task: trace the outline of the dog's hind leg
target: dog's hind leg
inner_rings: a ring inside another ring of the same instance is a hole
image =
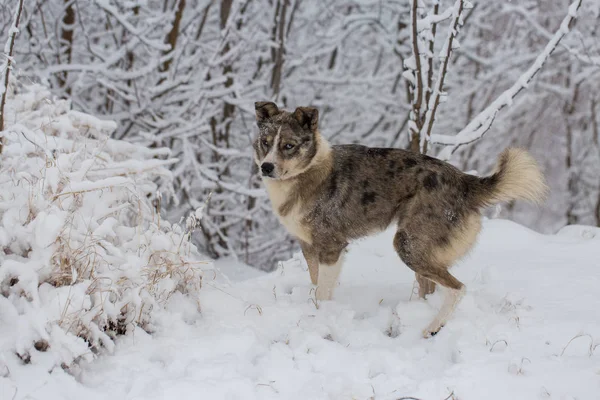
[[[306,243],[301,241],[301,248],[304,256],[307,263],[311,281],[313,285],[317,285],[318,281],[319,261],[318,254],[316,250],[310,245]]]
[[[441,328],[443,327],[453,314],[456,307],[464,295],[465,291],[465,286],[455,278],[445,269],[438,269],[434,272],[428,278],[444,287],[444,300],[441,308],[433,320],[423,332],[423,336],[427,338],[438,333]]]
[[[408,266],[416,272],[419,276],[443,287],[444,291],[444,301],[442,306],[437,315],[423,332],[423,336],[427,338],[438,333],[441,328],[445,325],[452,315],[456,307],[462,298],[465,292],[465,286],[447,271],[447,267],[434,261],[428,261],[425,259],[417,261],[408,261],[403,259]]]
[[[423,333],[425,337],[435,335],[452,315],[457,305],[463,296],[465,291],[464,285],[448,272],[448,268],[466,253],[473,245],[480,229],[480,216],[475,213],[469,215],[465,215],[461,223],[445,229],[437,224],[435,218],[423,218],[419,221],[409,222],[400,226],[394,238],[394,247],[405,264],[420,276],[444,287],[445,291],[444,302],[439,312]]]
[[[427,295],[434,293],[436,284],[432,281],[424,277],[417,273],[415,273],[417,282],[419,286],[418,292],[419,298],[424,299],[425,299]]]
[[[466,292],[464,285],[448,272],[448,268],[461,258],[472,248],[481,229],[481,215],[477,212],[472,212],[464,216],[462,223],[450,230],[449,234],[445,237],[444,244],[434,246],[428,254],[430,255],[430,264],[439,268],[428,268],[423,273],[419,272],[426,278],[431,280],[442,286],[446,289],[444,298],[444,302],[438,314],[424,332],[424,336],[428,337],[436,334],[452,315],[456,307]]]

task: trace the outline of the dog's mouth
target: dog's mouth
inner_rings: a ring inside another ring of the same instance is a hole
[[[280,180],[284,179],[283,175],[277,176],[276,177],[273,173],[269,173],[267,174],[263,173],[262,176],[264,178],[270,179],[273,180]]]
[[[264,170],[261,174],[261,175],[263,178],[267,178],[273,180],[283,180],[285,179],[287,174],[285,173],[288,171],[282,171],[281,173],[277,174],[276,175],[275,171],[269,172],[264,172]]]

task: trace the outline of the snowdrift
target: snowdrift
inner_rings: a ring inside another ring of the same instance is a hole
[[[6,130],[2,132],[4,147],[0,160],[0,325],[0,376],[7,376],[19,365],[33,363],[51,372],[56,366],[68,370],[80,359],[91,360],[100,349],[113,350],[115,337],[139,327],[152,332],[154,316],[175,292],[186,294],[197,303],[203,271],[210,268],[189,240],[201,217],[201,209],[189,218],[185,226],[173,225],[160,219],[160,189],[168,191],[172,177],[166,166],[174,162],[167,149],[151,149],[108,138],[116,125],[70,109],[70,102],[52,99],[49,91],[39,85],[23,86],[14,82],[6,107]]]

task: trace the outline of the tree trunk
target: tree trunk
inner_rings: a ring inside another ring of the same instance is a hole
[[[578,179],[573,170],[573,147],[572,116],[575,111],[575,105],[579,96],[579,83],[576,83],[573,89],[573,95],[571,101],[565,105],[563,109],[565,116],[566,138],[566,154],[565,163],[568,179],[567,186],[569,198],[566,213],[567,224],[577,224],[579,219],[574,211],[579,196],[578,189]],[[569,66],[567,77],[566,86],[569,87],[571,82],[570,77],[571,68]]]
[[[569,121],[567,117],[566,132],[566,154],[565,163],[568,179],[567,186],[569,198],[566,213],[567,224],[569,225],[577,223],[578,219],[574,212],[577,194],[575,178],[572,168],[572,130],[569,124]]]
[[[285,45],[284,41],[285,37],[285,26],[287,9],[289,0],[280,0],[284,3],[280,6],[278,1],[277,9],[279,12],[277,19],[277,24],[275,28],[277,32],[277,38],[278,48],[276,49],[271,81],[271,88],[276,101],[279,98],[283,65],[283,58],[285,51]]]
[[[181,22],[186,5],[186,0],[179,0],[175,14],[173,23],[171,29],[167,35],[166,42],[172,47],[164,54],[174,53],[177,43],[180,31]],[[166,60],[161,67],[161,72],[168,72],[172,63],[172,56]]]
[[[59,64],[70,64],[72,61],[72,48],[76,14],[73,6],[74,2],[73,0],[64,0],[64,4],[67,6],[64,13],[61,26],[61,33],[59,49]],[[67,96],[71,96],[71,88],[67,85],[68,75],[68,71],[62,71],[57,74],[58,86],[66,91]],[[64,53],[66,57],[66,62],[60,60],[61,50],[63,46],[67,46]]]

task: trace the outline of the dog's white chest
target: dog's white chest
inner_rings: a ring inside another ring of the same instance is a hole
[[[273,209],[278,218],[282,224],[290,234],[303,241],[310,244],[312,241],[310,233],[305,224],[302,224],[303,215],[301,211],[302,205],[297,203],[293,207],[285,216],[280,215],[279,211],[281,206],[286,202],[291,191],[291,187],[283,182],[277,182],[265,181],[265,185],[271,201]]]

